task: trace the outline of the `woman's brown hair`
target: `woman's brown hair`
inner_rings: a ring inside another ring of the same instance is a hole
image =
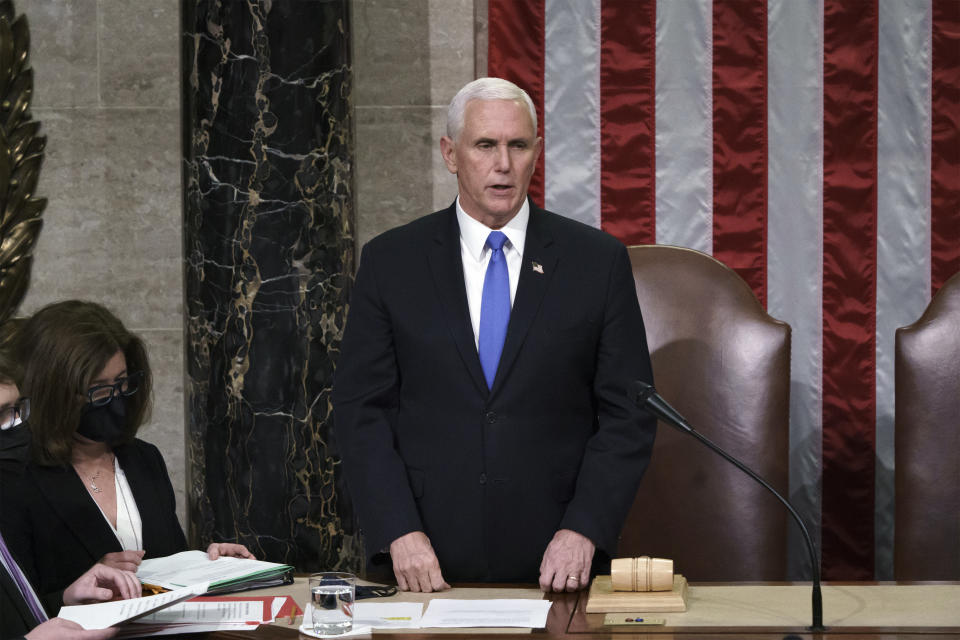
[[[15,385],[19,388],[21,384],[22,374],[22,369],[10,353],[3,349],[0,349],[0,385]]]
[[[65,465],[70,464],[74,434],[87,401],[86,390],[118,350],[124,353],[128,374],[142,370],[143,378],[138,392],[126,399],[127,424],[125,441],[132,440],[139,428],[148,419],[151,403],[152,377],[144,345],[141,339],[128,331],[119,320],[106,308],[94,302],[71,300],[49,305],[39,310],[22,325],[16,340],[18,357],[24,368],[22,392],[31,398],[31,428],[33,435],[32,456],[37,463],[45,465]]]

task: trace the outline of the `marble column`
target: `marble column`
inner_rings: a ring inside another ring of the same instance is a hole
[[[351,79],[348,0],[181,0],[182,42],[185,304],[185,387],[189,538],[194,546],[214,540],[237,540],[247,545],[258,557],[293,564],[300,571],[361,568],[362,549],[355,517],[342,484],[338,455],[331,434],[330,389],[344,323],[354,267]]]

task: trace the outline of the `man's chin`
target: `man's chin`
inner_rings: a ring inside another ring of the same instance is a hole
[[[488,199],[485,203],[485,208],[488,213],[497,217],[512,216],[518,211],[522,203],[522,199],[517,199],[515,196],[511,195],[500,198],[494,198]]]

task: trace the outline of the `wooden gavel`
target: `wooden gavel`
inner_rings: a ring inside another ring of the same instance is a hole
[[[672,559],[654,558],[646,556],[629,558],[619,558],[611,560],[611,583],[614,591],[630,591],[637,592],[660,591],[670,591],[673,587],[674,572]]]

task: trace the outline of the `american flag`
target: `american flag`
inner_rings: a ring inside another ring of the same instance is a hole
[[[550,209],[602,228],[628,244],[666,244],[690,247],[712,255],[737,270],[773,316],[792,325],[790,497],[817,534],[825,579],[888,579],[892,577],[894,437],[893,349],[895,328],[915,322],[939,287],[960,268],[960,0],[489,0],[489,75],[509,78],[529,91],[537,107],[545,149],[531,187],[532,198]],[[801,575],[803,559],[793,558],[790,572]]]

